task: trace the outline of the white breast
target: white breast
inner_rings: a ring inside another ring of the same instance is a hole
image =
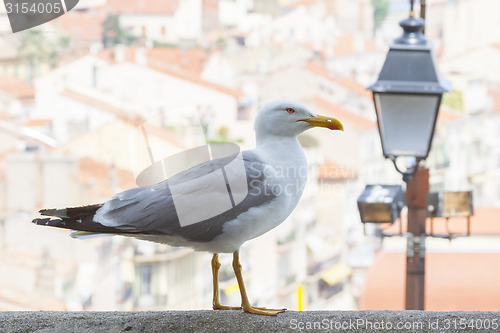
[[[291,213],[295,208],[299,201],[304,189],[307,179],[307,163],[304,152],[295,138],[288,138],[292,140],[275,141],[271,149],[266,149],[258,148],[254,151],[273,169],[265,174],[270,176],[266,180],[269,186],[273,188],[273,192],[278,198],[265,205],[251,208],[246,212],[239,215],[237,219],[226,223],[223,228],[223,233],[214,239],[209,246],[218,249],[218,252],[234,252],[246,241],[259,236],[274,228],[284,221]]]

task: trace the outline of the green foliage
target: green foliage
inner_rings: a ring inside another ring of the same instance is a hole
[[[177,45],[172,43],[158,42],[160,41],[153,40],[153,47],[156,48],[177,48]]]
[[[71,45],[71,37],[63,35],[58,37],[46,34],[42,31],[37,29],[29,29],[19,33],[19,40],[18,53],[22,62],[29,64],[30,68],[29,80],[33,80],[39,64],[47,64],[51,67],[54,67],[57,63],[60,54],[68,51]]]
[[[386,17],[389,9],[390,1],[388,0],[372,0],[372,5],[374,9],[374,31],[380,28]]]
[[[453,89],[451,92],[443,94],[442,103],[443,104],[453,109],[458,110],[463,110],[463,96],[461,92],[457,90]]]
[[[26,61],[31,62],[38,60],[47,59],[51,53],[50,46],[41,30],[30,29],[25,31],[20,35],[18,52],[21,59]]]
[[[131,34],[120,26],[119,16],[114,14],[109,14],[103,23],[103,29],[102,42],[104,48],[109,48],[114,46],[118,44],[129,45],[133,44],[137,41],[137,37]]]
[[[206,143],[208,144],[221,143],[243,143],[244,141],[244,140],[240,138],[238,139],[232,139],[217,137],[218,138],[206,139]]]

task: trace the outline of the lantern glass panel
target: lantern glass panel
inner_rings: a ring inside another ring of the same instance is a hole
[[[382,142],[385,156],[412,156],[425,158],[427,156],[440,100],[440,95],[412,94],[375,93],[375,101]]]
[[[362,219],[362,222],[383,223],[393,223],[394,219],[392,215],[391,204],[389,203],[366,203],[364,202],[359,204],[359,208]]]
[[[473,215],[472,208],[472,192],[444,192],[442,200],[443,204],[443,210],[442,215],[446,217],[458,217],[462,216],[465,217]]]

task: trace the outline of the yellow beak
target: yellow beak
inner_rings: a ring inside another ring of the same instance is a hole
[[[327,128],[331,130],[339,130],[343,131],[343,124],[338,120],[334,118],[318,115],[318,117],[316,118],[311,118],[301,120],[304,121],[310,124],[311,126],[316,127],[323,127]]]

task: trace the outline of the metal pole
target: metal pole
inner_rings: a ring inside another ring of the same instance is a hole
[[[421,0],[420,3],[420,17],[425,20],[426,18],[426,0]],[[425,36],[425,23],[424,26],[423,26],[421,31]]]
[[[409,235],[407,241],[406,285],[406,310],[424,310],[425,274],[425,222],[427,217],[426,196],[429,190],[429,170],[421,166],[418,170],[407,183],[406,196],[408,211],[408,231]]]

